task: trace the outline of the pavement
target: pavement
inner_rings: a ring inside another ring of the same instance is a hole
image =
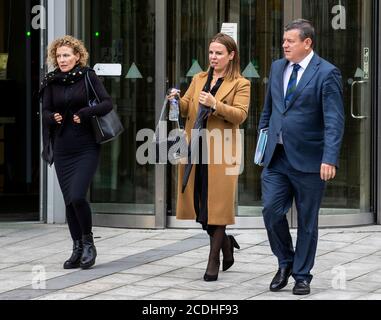
[[[167,229],[163,230],[129,229],[94,227],[93,231],[98,255],[96,265],[88,270],[64,270],[61,265],[70,256],[72,243],[66,225],[49,225],[41,223],[22,223],[0,223],[0,300],[381,300],[381,226],[376,225],[350,228],[320,229],[317,255],[312,273],[314,277],[311,284],[311,294],[306,296],[296,296],[291,293],[294,281],[290,278],[288,286],[279,292],[274,293],[269,291],[269,284],[277,269],[277,262],[270,249],[265,230],[259,229],[241,230],[229,229],[228,234],[234,234],[242,249],[235,251],[235,264],[226,272],[220,271],[218,281],[214,282],[205,282],[202,278],[207,264],[209,240],[205,232],[200,229]],[[295,243],[296,230],[292,229],[292,235]]]

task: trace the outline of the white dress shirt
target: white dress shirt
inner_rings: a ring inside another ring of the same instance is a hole
[[[312,59],[314,55],[314,51],[312,50],[310,54],[303,59],[299,64],[301,68],[298,70],[297,81],[297,86],[304,72],[308,66]],[[284,83],[284,98],[286,95],[288,85],[293,69],[293,67],[295,63],[291,62],[289,62],[286,68],[285,68],[283,81]],[[283,136],[282,131],[281,131],[278,138],[278,144],[283,144]]]
[[[312,52],[306,57],[299,63],[298,63],[301,67],[298,72],[297,80],[297,84],[298,84],[304,72],[308,66],[312,59],[314,54],[314,51],[310,51]],[[293,67],[295,63],[291,62],[290,61],[285,69],[284,76],[284,98],[285,96],[287,91],[288,83],[290,79],[293,69]]]

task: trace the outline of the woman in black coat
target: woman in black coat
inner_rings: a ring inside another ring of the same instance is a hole
[[[47,74],[42,84],[40,93],[42,97],[44,151],[42,155],[46,154],[49,141],[52,141],[52,148],[53,158],[50,162],[54,161],[57,176],[64,198],[66,209],[66,217],[73,243],[73,251],[71,256],[64,264],[64,269],[78,268],[87,269],[94,265],[97,253],[94,244],[92,230],[92,213],[86,195],[98,165],[100,152],[100,145],[95,142],[90,121],[91,117],[95,115],[102,116],[112,110],[112,100],[93,70],[87,67],[88,54],[86,49],[81,41],[70,36],[65,36],[56,40],[48,48],[48,61],[55,67],[54,71]],[[85,81],[86,73],[89,73],[89,77],[101,102],[93,107],[89,107]]]

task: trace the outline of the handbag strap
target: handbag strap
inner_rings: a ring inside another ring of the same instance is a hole
[[[164,120],[164,115],[167,105],[168,100],[166,96],[165,98],[162,106],[160,115],[159,120],[155,129],[155,136],[158,136],[159,132],[159,130],[160,122]]]
[[[89,84],[93,92],[98,103],[102,103],[101,102],[95,90],[90,78],[89,73],[88,71],[86,74],[85,80],[85,84],[87,93],[87,97],[89,101],[89,93],[88,86]]]
[[[165,120],[164,117],[165,112],[168,107],[168,100],[167,96],[166,96],[163,102],[159,119],[158,123],[155,130],[155,135],[157,135],[159,128],[159,126],[160,122]],[[181,127],[178,118],[176,121],[178,129],[180,130],[184,130],[185,129]]]
[[[84,78],[86,93],[87,100],[89,103],[90,98],[89,100],[89,91],[87,78],[85,75],[85,80]]]

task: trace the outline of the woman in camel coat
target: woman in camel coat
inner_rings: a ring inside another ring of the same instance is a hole
[[[191,84],[185,94],[180,100],[181,115],[187,119],[185,129],[189,140],[197,118],[200,104],[211,110],[202,127],[206,130],[206,139],[200,141],[200,152],[204,158],[207,153],[207,163],[201,162],[192,166],[188,182],[183,193],[183,180],[185,165],[179,164],[177,209],[176,214],[178,219],[196,219],[208,233],[210,237],[210,251],[208,265],[204,277],[205,281],[217,281],[220,262],[220,249],[223,253],[223,270],[225,271],[234,264],[233,247],[240,248],[233,236],[227,236],[225,232],[226,225],[231,225],[235,223],[235,201],[237,182],[241,164],[241,135],[238,127],[247,119],[250,96],[250,82],[240,75],[240,63],[237,45],[233,39],[227,35],[219,33],[211,41],[209,47],[209,59],[213,74],[210,93],[203,91],[208,77],[208,72],[203,72],[195,75]],[[168,98],[172,99],[177,94],[174,90]]]

